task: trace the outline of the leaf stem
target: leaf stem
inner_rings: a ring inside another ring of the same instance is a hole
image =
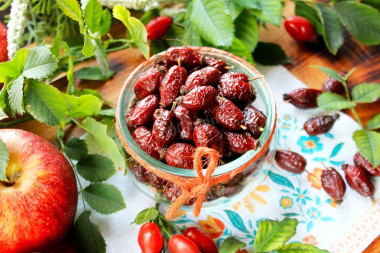
[[[21,118],[21,119],[16,120],[4,123],[0,123],[0,128],[7,128],[21,123],[33,120],[35,119],[33,117],[29,115],[29,116]]]
[[[350,108],[357,122],[358,122],[362,129],[364,129],[363,125],[354,107],[352,108]],[[346,93],[347,99],[350,103],[352,100],[350,96],[349,90],[348,87],[346,80],[342,83],[343,85]]]

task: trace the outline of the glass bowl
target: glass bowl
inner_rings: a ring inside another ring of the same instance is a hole
[[[249,63],[241,58],[222,50],[206,47],[192,47],[202,56],[208,56],[225,61],[229,66],[233,66],[232,71],[246,74],[251,79],[250,83],[254,86],[257,98],[252,104],[266,115],[266,125],[259,139],[262,146],[256,150],[252,150],[247,152],[236,159],[226,164],[218,166],[214,172],[213,177],[219,176],[226,173],[230,173],[238,168],[244,167],[244,170],[231,178],[227,181],[213,186],[209,191],[207,195],[207,201],[203,202],[202,210],[209,210],[233,203],[253,190],[262,182],[271,166],[274,158],[276,146],[276,109],[275,102],[268,85],[259,72]],[[166,164],[153,158],[143,151],[133,139],[131,133],[128,128],[125,115],[128,113],[130,104],[134,96],[134,88],[136,81],[140,74],[154,65],[155,57],[152,58],[138,66],[130,75],[127,79],[121,91],[117,106],[116,119],[116,126],[119,137],[125,148],[134,160],[145,166],[150,166],[170,174],[187,178],[196,178],[198,174],[193,170],[185,169],[173,167]],[[157,187],[138,181],[133,173],[128,173],[128,178],[142,191],[146,194],[162,204],[169,205],[170,203],[162,194],[163,188],[159,186]],[[183,206],[182,209],[186,209],[190,206]],[[165,55],[164,51],[158,55]]]

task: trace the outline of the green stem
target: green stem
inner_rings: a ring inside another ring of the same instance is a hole
[[[351,110],[357,122],[358,122],[362,129],[364,129],[363,125],[355,109],[356,108],[351,108]],[[345,80],[342,84],[343,84],[346,94],[347,98],[347,99],[350,103],[352,100],[350,96],[350,95],[347,83]]]
[[[86,210],[85,202],[83,194],[80,193],[82,193],[83,193],[83,188],[80,181],[79,177],[77,173],[76,168],[70,158],[69,159],[67,155],[66,156],[66,157],[70,164],[73,169],[75,175],[79,186],[80,187],[80,191],[78,192],[78,196],[79,194],[81,195],[82,202],[83,204],[83,208],[85,212]]]
[[[4,123],[0,123],[0,128],[7,128],[18,124],[32,120],[33,120],[35,119],[31,116],[26,116],[28,117],[24,117],[20,119],[9,122]]]

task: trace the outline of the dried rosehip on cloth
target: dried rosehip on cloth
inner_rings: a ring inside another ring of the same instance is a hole
[[[339,117],[339,114],[335,114],[331,116],[329,115],[324,115],[316,117],[311,118],[304,123],[304,128],[306,132],[310,135],[317,135],[321,134],[326,133],[330,130],[335,122]]]
[[[327,91],[338,94],[343,95],[345,94],[345,89],[342,83],[339,81],[329,76],[325,81],[321,89],[323,92]],[[344,71],[340,71],[338,74],[342,77],[343,77],[348,73]]]
[[[299,154],[295,152],[283,150],[278,150],[276,151],[275,160],[276,162],[279,167],[290,172],[298,174],[302,173],[305,169],[307,163],[305,158]]]
[[[373,168],[372,164],[368,161],[358,152],[357,152],[354,157],[354,161],[355,165],[364,169],[372,176],[380,176],[380,166],[378,166],[375,168]]]
[[[351,165],[343,164],[342,167],[345,173],[345,175],[347,182],[351,188],[355,190],[361,195],[365,197],[372,196],[373,196],[374,192],[374,186],[371,181],[370,178],[365,170],[360,167]]]
[[[297,89],[290,93],[286,94],[283,95],[283,99],[285,102],[289,102],[295,106],[302,109],[306,109],[315,108],[318,106],[317,103],[317,98],[322,92],[322,91],[314,89],[306,88],[299,88],[301,89]]]
[[[321,181],[323,189],[338,203],[342,201],[343,200],[343,196],[345,192],[346,188],[345,181],[344,183],[342,176],[333,168],[331,167],[324,169],[321,175]]]

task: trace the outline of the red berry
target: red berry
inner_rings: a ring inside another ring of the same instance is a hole
[[[247,127],[251,134],[255,139],[259,138],[265,127],[266,123],[266,118],[264,114],[253,106],[248,104],[242,112],[244,116],[244,123]]]
[[[215,243],[214,242],[209,236],[202,232],[199,228],[195,227],[188,227],[183,233],[184,236],[188,238],[196,244],[199,249],[202,253],[218,253],[218,250]]]
[[[164,76],[164,74],[160,73],[157,68],[150,68],[142,73],[138,78],[135,85],[134,90],[135,94],[138,99],[143,99],[149,95],[158,93],[159,89],[160,82],[161,82]]]
[[[303,172],[305,170],[306,164],[306,159],[302,156],[295,152],[282,150],[277,150],[275,156],[275,160],[278,166],[283,169],[289,171],[293,173],[299,174]]]
[[[358,152],[357,152],[354,157],[354,161],[355,165],[364,169],[371,175],[374,176],[380,176],[380,165],[375,168],[373,168],[372,164],[368,161]]]
[[[129,170],[132,172],[138,181],[145,183],[146,183],[150,180],[146,177],[146,174],[147,170],[143,166],[136,162],[131,163],[133,164],[128,165]]]
[[[145,174],[145,178],[148,180],[149,184],[153,186],[162,188],[163,187],[166,185],[166,181],[163,179],[159,177],[155,174],[147,170]]]
[[[189,144],[185,143],[176,143],[174,144],[173,144],[166,150],[165,155],[165,159],[168,165],[180,168],[189,169],[193,169],[193,158],[192,156],[195,151],[195,148]]]
[[[217,92],[212,86],[202,86],[192,89],[188,94],[184,96],[182,100],[181,105],[191,111],[199,111],[204,109],[212,105]]]
[[[169,251],[172,253],[200,253],[200,251],[194,242],[182,235],[175,235],[169,240],[168,245]]]
[[[244,117],[242,113],[239,108],[230,101],[229,100],[224,98],[216,97],[215,102],[216,100],[216,103],[212,105],[212,114],[213,116],[219,124],[226,128],[230,130],[239,130],[244,122]]]
[[[344,170],[346,179],[349,186],[355,190],[361,195],[365,197],[369,196],[373,196],[374,192],[374,187],[368,175],[365,170],[360,167],[351,165],[344,164],[343,166],[342,164],[342,169]]]
[[[194,129],[193,135],[194,139],[194,142],[197,147],[208,147],[217,150],[220,155],[225,155],[226,150],[226,146],[225,141],[221,132],[214,126],[210,124],[205,124],[197,123]]]
[[[153,126],[152,134],[158,148],[171,144],[175,139],[176,135],[176,131],[175,127],[173,123],[174,116],[170,111],[163,109],[158,109],[155,113],[155,120]]]
[[[321,181],[323,189],[333,198],[334,198],[335,202],[340,202],[343,200],[343,196],[345,192],[346,188],[346,186],[341,175],[334,169],[334,168],[330,167],[324,170],[321,175]]]
[[[245,132],[236,132],[224,131],[224,134],[228,149],[233,153],[238,154],[243,154],[250,150],[256,150],[259,145],[259,141],[254,139],[249,133]]]
[[[152,131],[147,128],[143,126],[137,128],[133,131],[132,136],[135,141],[145,152],[151,156],[156,159],[160,159],[160,154],[155,150],[156,146],[156,144],[153,138]]]
[[[204,64],[205,62],[206,66],[213,67],[217,69],[222,73],[226,72],[227,69],[225,68],[227,65],[227,63],[225,61],[217,59],[210,57],[205,57],[204,60]]]
[[[304,109],[315,108],[318,106],[317,103],[317,98],[322,92],[322,91],[314,89],[306,88],[299,88],[301,89],[297,89],[292,92],[288,94],[284,94],[283,96],[283,100],[290,103],[299,108]]]
[[[168,70],[163,79],[159,87],[159,91],[161,99],[160,103],[163,107],[167,107],[171,105],[180,94],[180,90],[182,85],[184,85],[186,78],[187,72],[186,74],[186,69],[178,66],[173,66]]]
[[[339,114],[335,114],[331,116],[329,115],[324,115],[316,117],[311,118],[304,123],[304,128],[306,132],[310,135],[318,135],[323,133],[327,133],[332,127],[335,122],[339,117]]]
[[[236,79],[231,79],[227,80],[225,79],[220,82],[220,83],[218,87],[218,96],[220,96],[239,103],[247,104],[253,101],[256,97],[255,93],[253,92],[253,88],[250,83],[246,82]]]
[[[324,92],[324,91],[328,91],[334,93],[340,94],[343,95],[345,94],[345,89],[342,83],[335,79],[331,77],[327,77],[327,78],[324,83],[321,90]],[[343,77],[348,73],[343,71],[342,71],[338,74],[342,77]]]
[[[174,202],[182,193],[182,191],[180,187],[171,182],[168,182],[166,186],[163,193],[166,198],[171,202]],[[194,198],[190,199],[185,202],[185,205],[190,205],[194,204],[195,200]]]
[[[0,63],[3,62],[7,61],[9,60],[8,56],[8,52],[7,47],[8,46],[7,39],[7,30],[5,26],[0,22]]]
[[[146,222],[140,229],[138,235],[138,242],[141,249],[143,253],[160,253],[164,242],[163,237],[157,224],[156,224],[152,222]]]
[[[198,52],[188,47],[170,47],[166,52],[165,57],[166,61],[169,66],[176,65],[177,65],[179,61],[182,67],[183,66],[187,69],[193,69],[201,65],[201,57]]]
[[[248,80],[248,76],[247,75],[242,73],[229,72],[224,74],[223,74],[221,78],[221,82],[231,80],[240,80],[246,82],[250,81]]]
[[[176,118],[179,123],[179,138],[186,141],[191,141],[193,138],[193,131],[194,125],[193,121],[192,116],[189,111],[189,110],[184,107],[180,105],[178,106],[177,106],[173,112]]]
[[[316,34],[313,26],[309,20],[305,18],[298,16],[293,16],[286,19],[284,24],[287,31],[293,38],[294,39],[298,41],[304,41],[311,42],[316,36]]]
[[[150,122],[152,119],[153,114],[158,107],[159,103],[159,98],[155,95],[150,95],[145,98],[137,103],[131,110],[126,117],[127,117],[127,121],[130,121],[133,125],[138,126],[144,125]]]
[[[145,27],[147,31],[147,39],[152,40],[159,39],[165,35],[168,31],[172,22],[172,18],[165,16],[158,16],[149,21],[145,26]]]
[[[218,82],[221,76],[221,74],[219,70],[215,68],[211,67],[205,67],[205,68],[195,71],[188,76],[186,81],[185,86],[187,89],[187,91],[191,91],[193,89],[197,87],[211,85]]]

